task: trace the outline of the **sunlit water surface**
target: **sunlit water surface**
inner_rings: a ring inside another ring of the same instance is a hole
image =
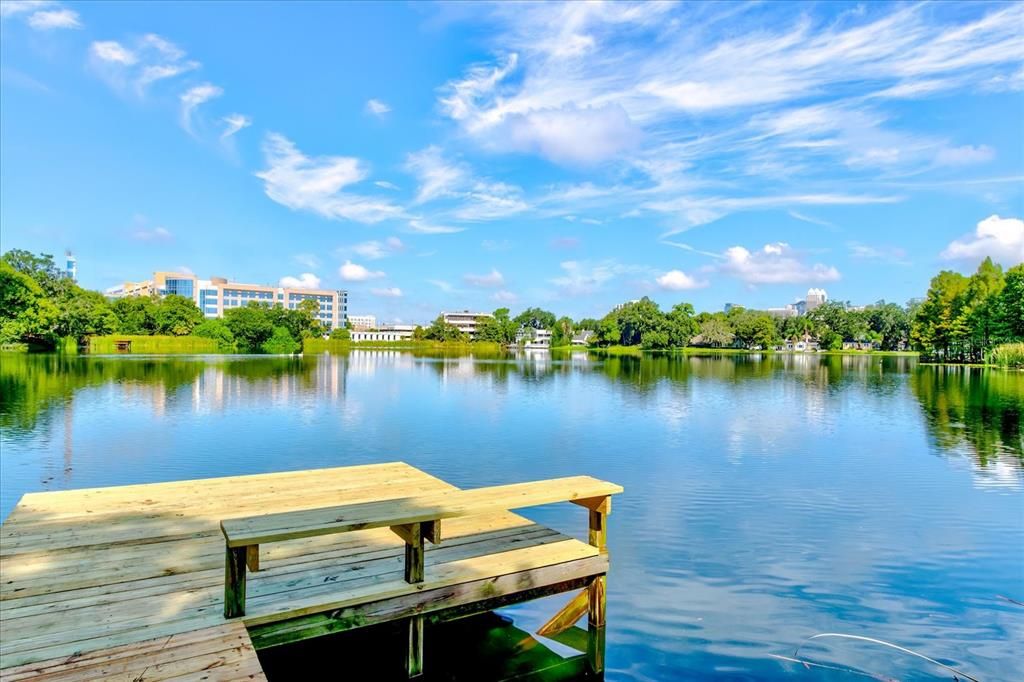
[[[1023,374],[923,366],[908,358],[784,356],[600,358],[584,354],[498,358],[433,358],[386,351],[294,358],[194,358],[3,356],[0,377],[1,512],[5,517],[25,492],[404,460],[461,486],[479,486],[585,473],[623,484],[609,523],[608,665],[610,679],[849,679],[849,674],[779,661],[812,634],[827,632],[856,634],[899,643],[985,680],[1024,680],[1024,606],[1024,571]],[[943,678],[942,669],[879,645],[834,639],[804,646],[799,655],[818,662],[904,680]],[[526,511],[532,519],[581,535],[585,521],[576,506],[557,505]],[[556,597],[510,609],[518,625],[531,632],[563,602]]]

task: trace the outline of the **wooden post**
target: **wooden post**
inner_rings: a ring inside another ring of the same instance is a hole
[[[424,545],[423,526],[418,522],[405,528],[405,580],[411,584],[423,582],[424,578]],[[407,653],[407,673],[409,678],[420,677],[423,673],[423,646],[425,621],[423,616],[414,616],[409,619],[409,635]]]
[[[245,615],[246,585],[246,563],[247,547],[227,547],[225,558],[224,617],[231,618]]]
[[[246,547],[246,563],[249,571],[258,572],[260,569],[259,560],[260,562],[260,554],[259,545],[251,545]]]
[[[589,672],[599,679],[603,679],[604,673],[606,622],[606,575],[600,575],[595,578],[588,588],[588,626],[587,665]],[[610,496],[603,503],[590,506],[589,521],[589,544],[597,548],[603,554],[607,554],[607,531],[606,524],[607,516],[610,511]]]

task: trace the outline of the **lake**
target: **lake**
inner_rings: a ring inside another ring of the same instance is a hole
[[[624,485],[609,521],[608,679],[850,679],[850,674],[780,661],[815,633],[842,633],[893,641],[985,680],[1023,680],[1024,605],[1024,562],[1024,373],[921,365],[909,357],[783,355],[600,357],[583,353],[508,357],[424,357],[408,352],[365,350],[308,357],[80,357],[5,355],[0,363],[0,514],[6,516],[25,492],[231,475],[403,460],[460,486],[472,487],[583,473]],[[799,654],[822,664],[901,679],[951,679],[951,674],[923,660],[868,642],[830,637],[804,645]],[[572,504],[526,510],[528,517],[585,538],[585,519]],[[531,633],[565,601],[555,597],[506,610],[518,626]]]

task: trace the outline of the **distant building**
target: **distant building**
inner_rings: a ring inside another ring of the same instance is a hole
[[[521,344],[527,347],[537,348],[550,347],[552,336],[551,330],[545,329],[539,329],[529,326],[523,326],[518,331],[516,335],[516,344]]]
[[[628,301],[624,303],[618,304],[613,307],[613,312],[618,311],[622,309],[627,305],[639,303],[641,299],[634,299]]]
[[[285,307],[295,310],[303,300],[315,300],[320,307],[316,317],[329,329],[344,327],[347,316],[347,292],[343,290],[300,289],[231,282],[221,277],[212,277],[208,280],[200,280],[194,274],[167,272],[155,272],[152,279],[140,282],[127,282],[106,290],[106,296],[113,298],[132,296],[162,296],[174,294],[192,299],[207,318],[221,318],[226,310],[244,306],[251,302]]]
[[[347,319],[351,325],[352,329],[361,331],[377,329],[377,321],[375,315],[349,315]]]
[[[806,311],[809,312],[813,310],[827,302],[828,298],[826,291],[824,289],[816,288],[812,288],[808,290],[806,298]]]
[[[796,307],[792,304],[788,304],[784,307],[779,307],[767,308],[766,312],[770,315],[783,318],[794,317],[798,315]]]
[[[65,268],[64,275],[73,281],[77,282],[77,261],[70,251],[65,251]]]
[[[412,338],[413,334],[413,329],[405,329],[406,325],[402,325],[403,329],[380,329],[372,331],[352,331],[350,334],[351,341],[355,342],[370,341],[378,341],[391,342],[408,340]]]
[[[726,313],[730,312],[734,307],[737,307],[737,304],[736,304],[729,302],[725,303],[723,311]]]
[[[478,321],[482,318],[493,318],[492,313],[472,312],[467,310],[460,312],[441,312],[443,321],[456,327],[462,332],[468,335],[471,339],[475,337]]]
[[[582,330],[575,335],[574,335],[570,343],[575,346],[587,346],[594,337],[596,332],[589,330]]]

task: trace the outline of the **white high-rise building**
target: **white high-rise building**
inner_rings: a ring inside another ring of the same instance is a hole
[[[828,298],[827,293],[823,288],[812,288],[808,290],[806,298],[806,311],[810,311],[813,310],[827,302]]]
[[[377,320],[375,315],[353,315],[349,314],[347,318],[353,330],[363,331],[377,329]]]

